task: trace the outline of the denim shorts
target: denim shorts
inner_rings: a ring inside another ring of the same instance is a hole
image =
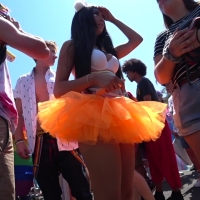
[[[187,136],[192,134],[200,130],[200,80],[197,81],[189,84],[189,83],[184,84],[181,88],[177,87],[173,92],[174,114],[173,112],[174,118],[174,120],[176,128],[178,128],[180,132],[179,133],[180,136]]]

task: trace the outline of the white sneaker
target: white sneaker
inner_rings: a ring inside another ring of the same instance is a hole
[[[184,172],[180,171],[179,170],[179,175],[182,176],[184,175]]]
[[[200,179],[196,179],[198,180],[194,183],[193,187],[200,187]]]

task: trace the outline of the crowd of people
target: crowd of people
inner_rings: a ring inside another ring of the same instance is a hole
[[[156,37],[154,57],[156,80],[165,87],[171,96],[167,105],[155,89],[151,81],[145,77],[147,73],[147,66],[140,60],[135,58],[128,60],[120,66],[119,60],[127,55],[140,45],[143,40],[142,36],[115,17],[108,9],[102,6],[89,5],[83,1],[75,1],[75,7],[76,11],[72,21],[71,30],[71,38],[63,43],[58,56],[58,63],[56,72],[51,69],[57,58],[58,48],[55,41],[47,41],[24,31],[18,22],[10,16],[7,7],[0,4],[0,136],[0,196],[2,200],[22,199],[27,197],[18,194],[16,180],[16,168],[14,168],[14,157],[13,142],[20,159],[32,161],[32,180],[37,182],[45,200],[61,200],[63,191],[59,180],[60,174],[69,185],[71,198],[78,200],[166,200],[163,191],[163,180],[167,181],[172,191],[171,200],[183,200],[182,187],[177,161],[177,154],[181,158],[172,144],[172,138],[179,140],[186,151],[197,172],[200,173],[200,112],[199,105],[200,61],[197,50],[200,46],[200,27],[197,20],[200,15],[200,2],[192,0],[157,0],[158,6],[163,16],[166,29]],[[30,73],[20,76],[17,81],[16,86],[12,88],[6,60],[6,49],[8,45],[24,53],[35,61],[35,66]],[[127,38],[127,42],[114,48],[106,27],[105,21],[112,22]],[[126,90],[123,73],[127,76],[130,81],[137,83],[136,97]],[[200,187],[200,179],[196,180],[194,187]],[[74,80],[69,80],[70,73],[74,76]],[[178,29],[186,24],[186,28]]]

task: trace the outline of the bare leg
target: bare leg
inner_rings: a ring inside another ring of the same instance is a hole
[[[194,133],[185,137],[184,136],[185,140],[186,140],[193,151],[198,161],[200,162],[200,144],[199,146],[200,138],[200,131],[198,131]]]
[[[195,170],[200,170],[200,163],[197,159],[192,149],[191,148],[187,148],[186,151],[188,153],[189,157],[194,165],[194,167],[197,169]]]
[[[133,194],[134,192],[133,197],[132,199],[135,200],[141,200],[141,195],[139,191],[137,190],[135,186],[133,186]]]
[[[146,179],[147,179],[147,173],[144,166],[143,159],[143,149],[142,145],[144,144],[139,144],[135,153],[135,170],[139,173]]]
[[[95,145],[91,145],[80,143],[79,142],[79,147],[88,168],[90,174],[91,184],[92,189],[94,193],[94,200],[121,200],[121,169],[122,171],[121,164],[121,156],[120,149],[119,145],[115,144],[105,144],[101,142],[99,142]]]
[[[130,144],[120,144],[121,159],[122,165],[122,174],[121,191],[121,200],[133,200],[134,188],[133,190],[134,180],[134,176],[135,158],[135,154],[134,145]]]
[[[155,199],[151,191],[144,178],[136,171],[134,173],[134,185],[135,187],[139,192],[145,200],[155,200]]]

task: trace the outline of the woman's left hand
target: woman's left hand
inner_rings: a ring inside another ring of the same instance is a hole
[[[98,8],[101,13],[102,13],[104,20],[112,22],[116,19],[115,18],[108,9],[102,6],[99,6]]]
[[[188,45],[187,48],[192,48],[192,50],[193,50],[200,47],[200,29],[198,28],[193,28],[192,30],[194,31],[193,36],[194,40],[193,38],[193,42],[192,40]]]

